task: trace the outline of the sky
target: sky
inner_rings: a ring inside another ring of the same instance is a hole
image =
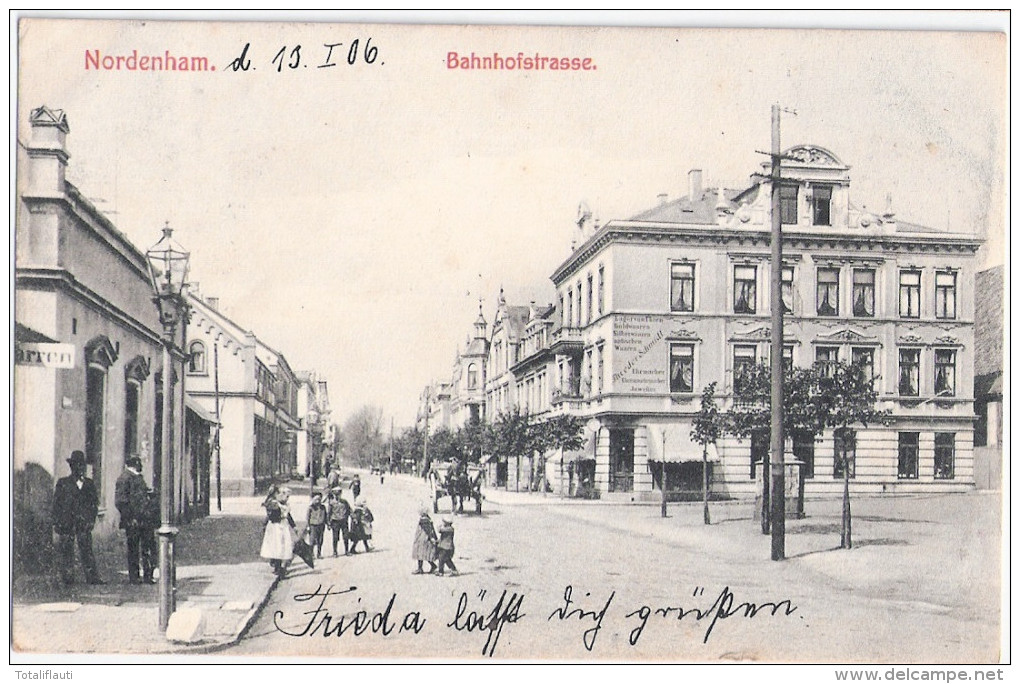
[[[657,12],[644,18],[660,27],[511,26],[528,20],[548,23],[548,15],[498,13],[501,26],[428,25],[428,21],[480,21],[478,15],[418,13],[414,15],[359,14],[357,19],[417,21],[411,25],[327,22],[345,15],[283,15],[300,21],[161,21],[141,14],[133,21],[24,19],[18,27],[18,96],[12,116],[21,139],[30,109],[42,105],[65,110],[70,125],[68,178],[142,250],[157,242],[165,220],[192,255],[191,276],[202,295],[219,297],[221,310],[285,355],[294,369],[314,370],[327,380],[336,423],[368,403],[402,426],[412,423],[421,391],[429,381],[447,379],[481,306],[490,324],[501,287],[509,304],[553,302],[552,271],[570,255],[578,207],[584,201],[604,224],[654,206],[658,194],[684,195],[688,169],[702,168],[707,185],[742,186],[762,162],[770,140],[770,108],[774,102],[796,112],[782,115],[782,147],[811,143],[831,150],[851,168],[851,201],[878,211],[890,200],[899,219],[986,238],[982,265],[1004,263],[1008,141],[1006,38],[1003,33],[682,28],[679,24],[736,24],[733,16]],[[589,71],[472,71],[447,68],[448,53],[590,57],[597,68]],[[183,73],[85,69],[85,54],[205,56],[216,71]],[[881,19],[896,26],[957,27],[967,15],[894,13]],[[567,15],[561,21],[635,23],[632,15]],[[741,24],[787,25],[791,15],[741,15]],[[874,26],[873,16],[835,14],[823,19],[855,26]],[[229,69],[247,43],[248,70]],[[190,13],[162,18],[205,19],[223,16]],[[335,43],[331,67],[319,68]],[[355,65],[346,60],[356,38]],[[974,14],[970,28],[987,26]]]

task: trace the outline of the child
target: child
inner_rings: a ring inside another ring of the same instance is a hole
[[[422,506],[419,511],[419,521],[416,530],[412,550],[412,556],[417,562],[417,569],[413,574],[423,574],[423,562],[427,562],[431,565],[429,573],[434,573],[437,568],[435,561],[437,536],[433,523],[428,513],[427,507]]]
[[[451,570],[451,574],[456,575],[458,571],[452,560],[455,548],[454,543],[454,530],[451,518],[444,518],[442,525],[439,530],[439,539],[437,545],[439,565],[436,574],[440,576],[444,576],[444,568],[448,565]]]
[[[338,557],[338,541],[342,535],[345,555],[349,554],[349,528],[351,509],[350,505],[342,496],[342,488],[338,486],[332,489],[329,495],[328,518],[332,533],[333,556]]]
[[[368,542],[372,539],[372,523],[374,518],[370,510],[363,499],[356,503],[352,516],[351,525],[351,535],[352,541],[350,553],[357,554],[357,545],[360,540],[364,543],[366,553],[372,550]]]
[[[314,493],[307,514],[307,526],[310,532],[310,544],[316,552],[318,558],[322,558],[321,548],[322,548],[327,512],[325,507],[322,503],[322,497],[320,493]]]
[[[267,517],[263,541],[260,553],[261,557],[269,560],[275,574],[282,579],[285,575],[289,564],[293,557],[294,533],[295,524],[289,510],[289,502],[290,490],[286,488],[279,488],[274,485],[262,505],[266,508]]]

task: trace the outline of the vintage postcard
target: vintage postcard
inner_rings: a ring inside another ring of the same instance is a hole
[[[500,24],[319,15],[234,21],[229,17],[18,17],[14,140],[11,659],[22,678],[67,679],[64,665],[140,657],[139,662],[503,662],[768,663],[824,665],[829,677],[999,679],[1009,658],[1006,557],[1008,482],[1003,344],[1007,269],[1008,36],[996,14],[912,16],[918,29],[827,28],[682,25],[608,26],[570,15],[499,17]]]

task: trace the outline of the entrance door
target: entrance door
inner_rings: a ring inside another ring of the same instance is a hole
[[[610,455],[609,492],[633,492],[634,468],[634,429],[610,429]]]

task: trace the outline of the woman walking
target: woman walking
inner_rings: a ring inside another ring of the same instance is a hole
[[[290,490],[286,488],[278,488],[275,484],[263,502],[267,517],[260,556],[268,560],[275,574],[281,578],[285,575],[287,566],[293,557],[293,549],[295,538],[294,530],[296,526],[289,509],[289,502]]]

